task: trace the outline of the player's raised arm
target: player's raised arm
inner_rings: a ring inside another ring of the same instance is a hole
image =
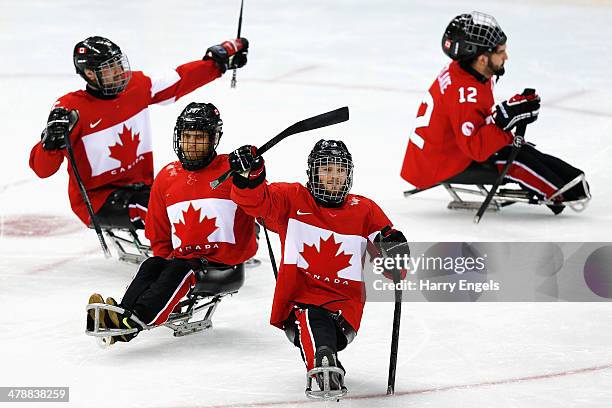
[[[253,216],[263,218],[274,229],[274,225],[285,223],[287,218],[289,209],[288,196],[292,187],[286,183],[275,183],[269,184],[265,183],[266,174],[265,165],[263,157],[257,155],[257,147],[246,144],[228,155],[229,168],[234,171],[233,176],[233,184],[231,190],[231,197],[244,211]]]
[[[150,76],[151,88],[151,104],[165,104],[172,103],[187,94],[220,77],[229,69],[243,68],[246,64],[249,45],[247,38],[238,38],[233,40],[229,40],[217,45],[212,46],[207,49],[202,60],[190,62],[179,66],[175,69],[160,75],[154,75]]]

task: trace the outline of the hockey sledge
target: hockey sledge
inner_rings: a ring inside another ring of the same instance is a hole
[[[196,273],[196,284],[184,300],[179,303],[166,322],[161,325],[148,325],[141,321],[134,315],[130,317],[143,328],[139,330],[150,330],[162,326],[172,329],[174,337],[180,337],[212,328],[212,317],[222,299],[226,296],[236,294],[244,283],[244,264],[234,266],[220,267],[209,267]],[[101,315],[107,311],[113,311],[122,315],[126,310],[120,307],[101,303],[93,303],[86,306],[87,313],[94,310],[94,319],[93,330],[86,329],[86,334],[100,339],[103,345],[111,344],[110,337],[135,333],[140,329],[117,329],[101,327]],[[194,316],[205,312],[204,317],[195,320]]]
[[[408,198],[419,193],[442,185],[452,198],[446,208],[453,210],[468,210],[475,211],[479,210],[491,187],[496,181],[498,174],[496,167],[492,163],[487,162],[483,163],[474,163],[463,172],[439,184],[423,189],[418,188],[404,192],[404,197]],[[504,207],[517,203],[522,203],[534,205],[544,205],[556,207],[568,207],[577,212],[583,212],[591,198],[588,185],[583,173],[560,189],[547,200],[531,192],[517,188],[513,189],[499,189],[485,210],[495,212],[499,211]],[[555,198],[581,183],[588,197],[578,200],[557,202]],[[467,201],[461,195],[467,194],[482,197],[482,201]]]

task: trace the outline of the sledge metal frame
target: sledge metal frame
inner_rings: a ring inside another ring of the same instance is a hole
[[[493,197],[486,211],[498,211],[502,208],[517,203],[523,203],[535,205],[561,205],[566,206],[577,212],[582,212],[586,208],[591,196],[584,174],[581,174],[567,184],[556,192],[548,199],[542,199],[527,191],[516,189],[500,189]],[[424,189],[417,189],[409,190],[404,192],[404,197],[409,197],[419,193],[436,187],[442,185],[451,196],[453,200],[448,204],[447,208],[453,210],[457,209],[474,210],[478,210],[483,202],[475,201],[465,201],[459,195],[459,193],[468,194],[484,197],[488,196],[489,190],[484,186],[488,184],[459,184],[463,187],[457,187],[458,183],[444,182]],[[587,198],[571,201],[556,202],[553,200],[580,183],[582,183],[584,190],[587,194]],[[473,186],[477,189],[465,187],[462,186]]]
[[[172,330],[175,337],[180,337],[212,328],[212,317],[223,297],[235,294],[239,291],[234,291],[213,295],[193,293],[189,295],[187,299],[179,302],[178,306],[180,311],[171,313],[168,320],[161,325],[148,325],[139,320],[135,315],[131,315],[131,319],[141,326],[143,330],[151,330],[163,326],[170,328]],[[126,329],[100,328],[100,317],[101,311],[113,311],[119,314],[123,314],[125,310],[118,306],[109,305],[104,303],[93,303],[86,306],[86,311],[94,310],[94,327],[92,332],[86,329],[85,334],[91,336],[101,338],[104,344],[110,344],[110,337],[115,336],[131,334],[138,332],[138,328]],[[206,311],[205,315],[201,320],[190,321],[197,312]],[[198,304],[199,300],[211,298],[203,304]],[[182,311],[186,306],[186,311]]]
[[[317,367],[308,371],[306,377],[306,387],[305,394],[309,399],[326,401],[333,400],[339,401],[342,398],[347,395],[348,391],[346,387],[343,384],[344,372],[340,367],[327,366],[325,367]],[[341,383],[341,389],[337,390],[331,390],[330,383],[330,373],[336,373],[340,375],[342,380]],[[323,375],[323,390],[312,390],[312,383],[318,373]]]
[[[152,252],[150,246],[143,243],[142,242],[135,229],[102,227],[102,229],[110,239],[110,240],[117,252],[118,258],[120,261],[129,263],[138,264],[142,263],[146,259],[152,256]],[[127,237],[119,235],[116,232],[127,234]],[[131,248],[131,250],[126,250],[127,248]]]

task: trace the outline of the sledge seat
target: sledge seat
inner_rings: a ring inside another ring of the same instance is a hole
[[[196,271],[196,284],[190,294],[202,297],[207,297],[237,292],[243,286],[245,278],[244,269],[244,264],[239,264],[234,266],[218,264],[209,264],[202,270]]]

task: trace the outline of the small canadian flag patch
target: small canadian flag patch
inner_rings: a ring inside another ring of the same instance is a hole
[[[447,39],[448,40],[445,40],[444,46],[447,50],[448,49],[451,47],[451,41]]]
[[[84,47],[79,47],[78,52],[80,54],[85,54],[86,52],[86,48]]]

